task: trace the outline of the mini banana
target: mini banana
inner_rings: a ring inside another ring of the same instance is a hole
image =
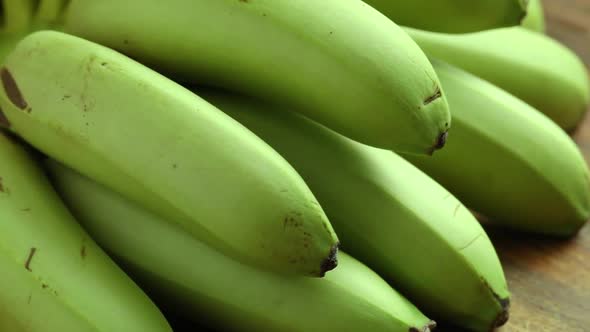
[[[445,151],[430,159],[404,156],[451,191],[469,207],[489,217],[496,223],[509,227],[526,231],[565,236],[573,235],[590,218],[590,183],[587,164],[577,147],[567,134],[546,117],[525,103],[493,85],[465,72],[446,64],[435,62],[435,67],[449,97],[449,103],[453,110],[454,126],[453,134]]]
[[[298,114],[289,112],[287,107],[274,106],[243,97],[217,91],[198,90],[200,95],[243,124],[267,142],[287,159],[305,179],[325,210],[342,240],[345,250],[365,263],[396,287],[421,309],[436,320],[444,320],[478,331],[488,331],[492,327],[502,325],[508,317],[509,293],[500,263],[493,247],[481,226],[468,210],[448,192],[430,178],[393,152],[370,147],[350,140]]]
[[[540,33],[544,33],[546,28],[544,13],[543,5],[541,0],[530,0],[529,5],[529,9],[526,17],[522,22],[522,26],[530,30],[535,31]]]
[[[72,332],[110,332],[114,331],[157,332],[172,332],[171,328],[156,307],[147,297],[96,244],[74,219],[53,189],[41,169],[21,145],[0,132],[0,222],[0,284],[0,330],[8,332],[44,332],[49,331]]]
[[[225,331],[348,331],[428,332],[434,324],[372,271],[351,257],[341,253],[339,267],[322,279],[276,274],[244,265],[227,257],[198,241],[172,223],[159,218],[104,187],[54,161],[47,161],[46,165],[58,190],[78,219],[97,241],[117,258],[139,282],[169,310],[184,314],[190,318]]]
[[[466,33],[503,27],[519,25],[527,12],[527,0],[480,0],[476,1],[468,0],[408,0],[404,1],[394,0],[363,0],[398,24],[425,30],[449,33]]]
[[[514,27],[463,35],[453,35],[428,32],[411,29],[405,29],[430,57],[439,59],[459,67],[494,84],[521,99],[545,114],[567,131],[575,129],[589,106],[590,94],[587,70],[577,55],[550,37],[519,27]]]
[[[447,104],[431,64],[417,45],[394,23],[360,0],[258,0],[254,1],[222,0],[108,0],[96,1],[72,0],[65,17],[65,31],[113,48],[184,81],[219,86],[263,98],[289,104],[319,122],[354,139],[370,145],[417,154],[429,154],[443,146],[450,120]]]
[[[179,224],[195,236],[227,254],[253,264],[284,272],[320,276],[336,266],[338,241],[329,222],[314,196],[298,174],[281,156],[247,129],[190,91],[113,50],[76,37],[57,32],[41,31],[30,35],[21,41],[7,58],[0,72],[1,83],[0,100],[5,126],[42,151]]]

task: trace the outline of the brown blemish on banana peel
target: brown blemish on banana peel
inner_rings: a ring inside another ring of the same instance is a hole
[[[321,263],[319,276],[324,277],[326,273],[327,272],[336,268],[338,264],[337,254],[338,252],[339,247],[339,243],[337,243],[331,247],[328,257]]]
[[[5,115],[2,109],[0,107],[0,127],[4,127],[8,128],[11,125],[9,120],[8,119]]]
[[[5,66],[0,69],[0,78],[2,82],[3,88],[6,94],[9,99],[17,108],[30,112],[30,108],[28,108],[28,105],[23,96],[13,76]]]
[[[408,332],[429,332],[435,329],[437,325],[435,321],[430,321],[427,325],[421,328],[411,327],[410,328]]]

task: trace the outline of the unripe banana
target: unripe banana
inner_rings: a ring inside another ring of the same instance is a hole
[[[526,102],[546,115],[567,131],[575,129],[589,106],[590,94],[587,71],[581,60],[571,51],[557,41],[546,36],[520,27],[513,27],[463,35],[455,35],[427,32],[407,28],[406,30],[430,57],[437,58],[457,66],[498,86]]]
[[[447,104],[433,69],[421,50],[397,25],[360,0],[258,0],[254,1],[222,0],[105,0],[97,1],[73,0],[66,13],[65,31],[116,49],[140,61],[188,82],[219,86],[252,95],[292,105],[317,121],[356,140],[379,147],[419,154],[429,154],[443,146],[450,120]]]
[[[0,92],[0,104],[4,113],[5,125],[38,149],[179,224],[195,236],[227,254],[251,263],[285,272],[321,276],[336,266],[337,238],[329,222],[314,196],[298,174],[281,156],[247,129],[190,91],[113,50],[76,37],[57,32],[45,31],[32,34],[22,40],[7,58],[0,72],[3,88]]]
[[[529,7],[526,18],[522,22],[522,26],[530,30],[535,31],[540,33],[544,33],[546,27],[543,6],[541,0],[529,0]]]
[[[351,257],[341,254],[339,267],[322,279],[276,274],[245,265],[229,258],[198,241],[175,225],[152,214],[104,187],[53,161],[48,161],[47,165],[57,188],[76,216],[97,241],[117,258],[140,283],[154,295],[167,310],[185,314],[190,318],[225,331],[277,331],[281,332],[314,331],[359,331],[424,332],[433,326],[432,322],[372,271]]]
[[[449,103],[453,110],[454,128],[446,150],[430,159],[404,156],[452,192],[469,207],[491,218],[495,223],[525,231],[566,236],[574,234],[590,218],[590,182],[586,163],[578,148],[567,134],[546,117],[525,103],[493,85],[465,72],[446,64],[435,62],[435,67],[449,97]]]
[[[501,325],[507,320],[509,293],[500,263],[493,247],[481,226],[469,211],[447,191],[423,173],[391,151],[377,149],[355,142],[295,113],[286,112],[289,108],[270,105],[219,91],[198,90],[203,97],[243,124],[267,142],[287,159],[304,178],[326,211],[348,252],[364,262],[407,296],[415,304],[436,320],[444,320],[478,331],[488,331],[491,327]]]
[[[519,25],[526,14],[528,0],[410,0],[403,1],[396,0],[363,0],[398,24],[425,30],[449,33],[466,33],[503,27]]]
[[[0,32],[0,63],[2,63],[7,54],[11,52],[18,41],[24,37],[27,33],[12,33]]]
[[[38,0],[39,4],[36,11],[34,15],[34,23],[40,26],[46,27],[47,26],[56,26],[61,23],[60,21],[62,17],[63,11],[66,7],[70,0]]]
[[[34,6],[35,0],[0,0],[2,2],[0,6],[0,14],[2,17],[0,29],[0,32],[5,33],[16,33],[26,31],[28,30],[32,20],[35,4]]]
[[[45,332],[49,331],[70,332],[110,332],[114,331],[139,332],[171,332],[171,328],[156,307],[147,297],[115,264],[96,244],[74,219],[50,185],[43,172],[21,145],[0,132],[0,227],[0,326],[2,332]]]

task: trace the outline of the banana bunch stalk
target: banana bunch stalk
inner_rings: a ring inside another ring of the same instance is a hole
[[[6,287],[0,288],[0,331],[33,332],[172,331],[167,320],[179,316],[195,324],[220,331],[319,332],[432,332],[439,324],[479,332],[490,332],[509,321],[511,297],[500,261],[484,227],[489,225],[552,236],[573,237],[590,217],[590,173],[581,153],[567,133],[577,129],[590,103],[590,85],[585,67],[574,53],[542,32],[546,29],[540,0],[320,0],[0,0],[0,279]],[[486,226],[478,222],[471,211],[486,216]]]

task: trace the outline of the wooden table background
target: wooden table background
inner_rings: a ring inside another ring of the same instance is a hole
[[[590,332],[590,225],[586,225],[576,237],[570,240],[559,240],[543,237],[512,233],[495,229],[488,229],[489,234],[495,245],[503,265],[512,295],[512,304],[509,322],[496,332]],[[578,54],[590,69],[590,0],[544,0],[548,34],[564,43]],[[586,160],[590,165],[590,114],[573,136],[583,152]],[[176,322],[179,331],[195,331],[195,327],[189,327],[181,323]],[[456,329],[441,327],[436,331],[443,332],[460,332]]]

